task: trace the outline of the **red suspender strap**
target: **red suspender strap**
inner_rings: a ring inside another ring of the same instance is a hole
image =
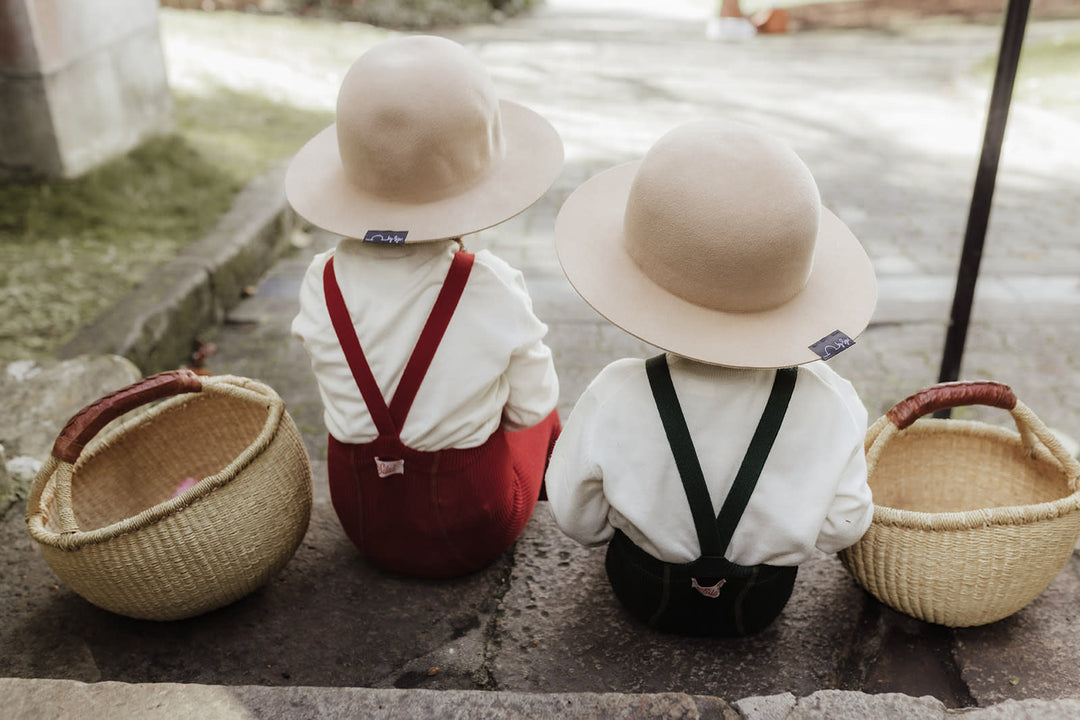
[[[380,435],[396,437],[399,433],[362,350],[334,273],[333,264],[333,256],[325,264],[323,276],[326,303],[332,323],[355,381]]]
[[[333,269],[333,256],[329,259],[324,269],[324,289],[328,308],[332,323],[354,378],[380,435],[398,436],[405,419],[463,292],[473,263],[474,255],[459,251],[455,255],[434,306],[423,329],[388,408],[368,364],[356,334]]]
[[[454,257],[432,311],[423,329],[390,404],[390,414],[399,429],[404,425],[405,419],[464,290],[473,264],[474,255],[459,250]]]

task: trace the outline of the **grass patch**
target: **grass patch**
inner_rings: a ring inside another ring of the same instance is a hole
[[[237,179],[207,161],[179,136],[152,139],[138,149],[75,180],[0,183],[0,362],[50,355],[77,330],[108,308],[138,283],[150,268],[175,256],[179,248],[192,242],[227,209],[240,184]]]
[[[243,184],[295,152],[309,138],[332,121],[330,113],[304,111],[270,101],[259,95],[222,90],[203,96],[177,96],[175,104],[179,134],[150,140],[138,149],[78,179],[67,181],[9,182],[0,185],[0,365],[18,359],[37,359],[54,354],[73,334],[120,300],[154,267],[175,257],[180,249],[198,239],[227,209]]]
[[[1080,33],[1061,35],[1037,42],[1026,42],[1022,50],[1013,94],[1017,100],[1034,104],[1080,121]],[[986,59],[975,68],[976,77],[990,85],[996,69],[997,59],[996,55]]]
[[[1028,45],[1024,48],[1021,58],[1025,72],[1035,76],[1048,76],[1068,74],[1075,74],[1080,67],[1080,33],[1069,35],[1064,35]]]
[[[333,121],[332,109],[309,110],[311,103],[295,102],[294,93],[312,78],[325,78],[332,70],[343,72],[356,56],[389,34],[385,31],[360,25],[227,13],[187,13],[168,11],[162,13],[163,42],[177,44],[171,64],[177,134],[151,140],[132,152],[74,180],[0,182],[0,366],[16,359],[39,359],[53,355],[70,337],[124,297],[155,267],[175,257],[179,250],[197,240],[223,215],[244,183],[295,153],[312,136]],[[236,58],[274,63],[245,76],[243,66],[220,66]],[[270,82],[278,66],[293,67],[296,76],[287,84]],[[247,81],[240,87],[227,87],[222,81],[239,79]],[[238,56],[232,45],[239,41],[246,45]],[[336,92],[337,78],[325,82]],[[265,83],[250,82],[251,75]]]
[[[292,155],[308,140],[334,120],[333,113],[301,110],[269,100],[255,93],[243,93],[227,89],[217,89],[205,95],[176,95],[176,120],[185,140],[206,158],[213,158],[214,165],[241,182],[263,173],[277,162]]]
[[[414,30],[428,30],[435,27],[497,20],[502,17],[515,15],[537,5],[539,0],[257,0],[161,0],[165,7],[192,10],[221,10],[294,15],[340,21],[352,21],[387,27]]]

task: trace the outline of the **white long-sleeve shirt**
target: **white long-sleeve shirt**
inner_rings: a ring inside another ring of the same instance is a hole
[[[641,548],[662,561],[684,563],[697,559],[701,553],[688,502],[649,386],[643,359],[621,359],[606,367],[590,384],[571,413],[556,444],[545,480],[551,509],[562,531],[587,546],[608,542],[617,527]],[[868,414],[851,384],[820,361],[799,367],[796,385],[781,429],[725,556],[738,564],[797,565],[811,558],[816,550],[833,553],[858,541],[872,520],[872,496],[867,482],[863,444]],[[715,516],[720,510],[744,456],[770,394],[775,371],[736,369],[703,364],[668,354],[670,372],[709,490]]]
[[[536,317],[521,273],[488,251],[477,252],[468,283],[413,403],[400,435],[407,446],[423,451],[480,446],[501,425],[510,431],[530,427],[545,418],[557,404],[558,383],[549,348],[542,342],[548,328]],[[458,244],[451,241],[387,246],[346,239],[334,249],[316,256],[306,272],[300,293],[300,311],[292,323],[292,333],[301,340],[310,357],[325,408],[324,417],[329,434],[344,443],[365,443],[374,439],[378,433],[347,364],[326,308],[322,272],[329,256],[334,255],[335,274],[367,361],[388,405],[445,278]]]

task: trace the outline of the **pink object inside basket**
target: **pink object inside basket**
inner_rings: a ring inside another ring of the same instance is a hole
[[[187,477],[181,482],[171,496],[172,497],[176,497],[197,484],[198,480],[192,477]]]

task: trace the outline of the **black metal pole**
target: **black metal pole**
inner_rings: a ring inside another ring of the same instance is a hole
[[[958,377],[971,313],[974,294],[991,207],[1004,132],[1006,124],[1030,6],[1030,0],[1009,0],[1007,7],[998,60],[990,101],[981,154],[971,201],[951,313],[939,376],[939,382],[955,381]],[[934,417],[950,417],[950,410],[936,412]]]

